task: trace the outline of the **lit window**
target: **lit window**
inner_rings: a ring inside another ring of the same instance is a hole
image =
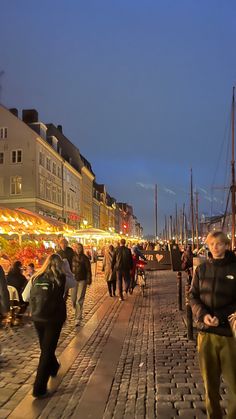
[[[20,176],[14,176],[9,179],[11,179],[11,183],[10,190],[12,195],[20,195],[22,192],[22,177]]]
[[[12,153],[12,160],[11,158],[12,163],[16,164],[17,163],[22,163],[22,150],[13,150]]]
[[[2,152],[0,152],[0,164],[3,164],[4,162],[4,153]]]
[[[0,139],[6,139],[7,137],[8,131],[7,133],[8,129],[5,127],[0,127]]]

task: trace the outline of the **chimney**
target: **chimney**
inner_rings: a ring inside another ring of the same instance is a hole
[[[61,133],[63,133],[62,126],[63,125],[58,125],[57,128],[60,132]]]
[[[23,109],[22,112],[22,120],[27,124],[38,122],[38,114],[37,110],[33,109]]]
[[[10,108],[9,110],[14,116],[18,118],[18,109],[16,108]]]

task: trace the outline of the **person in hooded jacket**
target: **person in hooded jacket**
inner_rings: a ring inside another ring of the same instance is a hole
[[[103,265],[102,269],[104,272],[104,276],[107,283],[109,295],[112,297],[116,295],[116,274],[115,270],[112,270],[112,261],[114,254],[115,250],[113,245],[109,245],[108,249],[106,249],[105,254],[103,260]]]
[[[222,231],[216,231],[208,234],[206,241],[213,257],[197,267],[192,282],[189,295],[190,299],[190,303],[199,333],[198,334],[198,348],[200,368],[204,383],[205,389],[205,400],[208,419],[220,419],[223,417],[220,404],[220,380],[222,375],[229,388],[228,414],[227,419],[236,419],[236,339],[234,333],[236,337],[236,258],[233,252],[229,251],[229,241],[226,235]],[[229,316],[232,316],[235,320],[230,323]]]

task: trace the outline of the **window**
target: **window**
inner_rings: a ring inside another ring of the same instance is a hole
[[[4,178],[2,177],[0,177],[0,195],[3,196],[4,196]]]
[[[40,197],[45,198],[45,181],[44,177],[40,176],[39,191]]]
[[[52,202],[56,203],[57,198],[56,200],[57,197],[56,194],[56,186],[53,186],[52,189]]]
[[[61,188],[58,187],[57,190],[57,200],[58,204],[61,204],[62,202],[62,192]]]
[[[45,165],[45,157],[43,153],[41,151],[39,154],[39,164],[44,167]]]
[[[7,137],[8,131],[7,133],[8,129],[5,127],[1,127],[0,130],[0,139],[6,139]]]
[[[46,182],[46,198],[47,200],[51,200],[51,184],[48,182]]]
[[[52,164],[52,172],[55,176],[56,174],[56,164],[54,161]]]
[[[12,163],[16,164],[17,163],[22,163],[22,150],[13,150],[12,153],[12,160],[11,158]]]
[[[58,165],[57,170],[57,175],[60,179],[61,177],[61,169]]]
[[[20,195],[22,192],[22,177],[20,176],[13,176],[9,179],[11,179],[10,192],[13,195]]]
[[[46,169],[49,171],[51,171],[51,162],[50,158],[47,158],[46,161]]]
[[[0,164],[3,164],[4,162],[4,153],[2,152],[0,152]]]
[[[69,198],[71,198],[69,193],[67,193],[67,206],[70,207],[71,205],[71,199]]]

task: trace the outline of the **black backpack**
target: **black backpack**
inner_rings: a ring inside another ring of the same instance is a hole
[[[31,290],[30,295],[30,306],[32,319],[35,321],[41,321],[46,322],[56,320],[60,312],[62,307],[65,303],[63,298],[65,285],[65,279],[64,282],[64,287],[63,284],[61,286],[55,281],[50,280],[47,276],[43,276],[36,277],[33,281]]]

